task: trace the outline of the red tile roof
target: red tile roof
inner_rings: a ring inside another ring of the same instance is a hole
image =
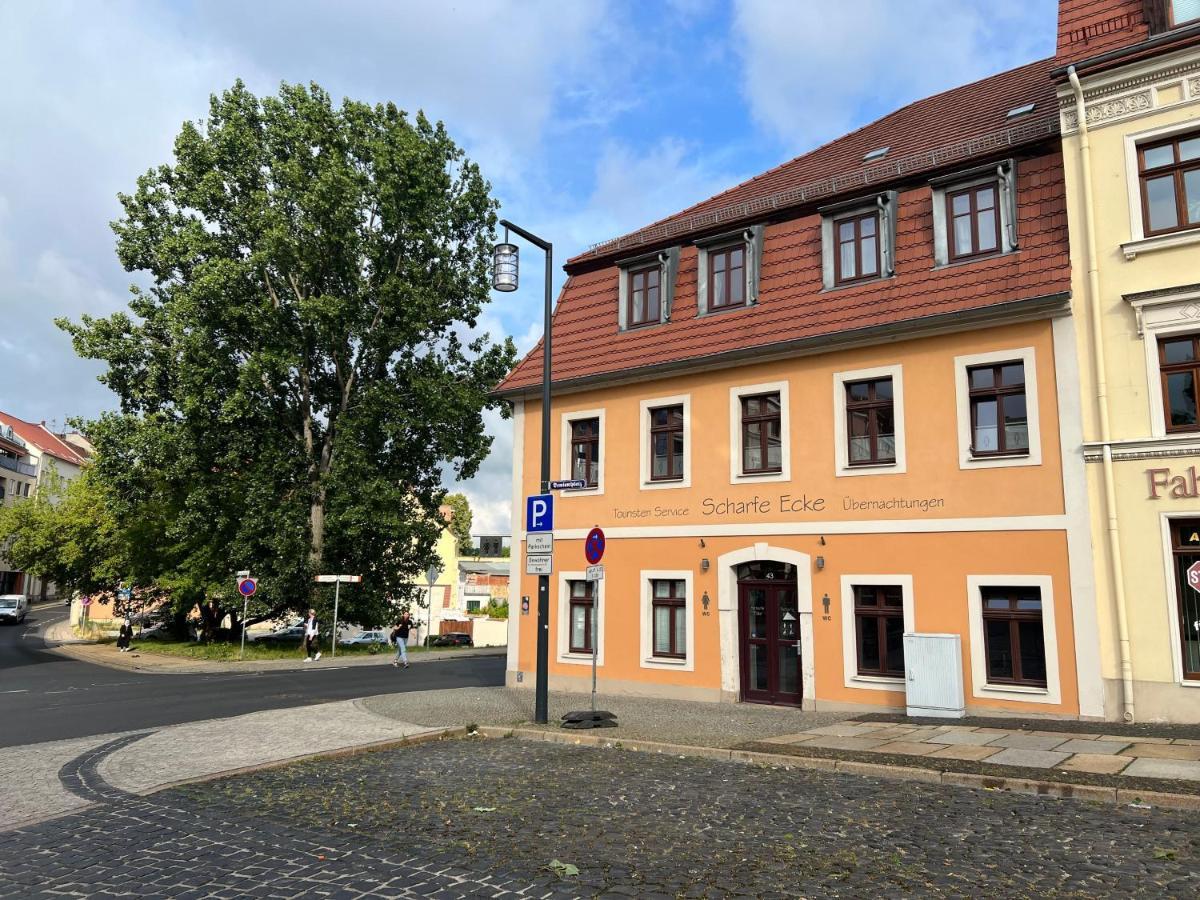
[[[566,269],[571,273],[583,263],[626,256],[653,245],[677,244],[680,236],[727,230],[742,222],[759,220],[780,210],[829,201],[836,196],[857,194],[876,186],[953,166],[1008,148],[1037,142],[1058,131],[1056,92],[1049,75],[1056,60],[1046,59],[920,100],[735,187],[636,232],[602,244],[569,260]],[[1027,103],[1036,103],[1033,113],[1018,119],[1008,119],[1007,112]],[[890,149],[882,160],[864,164],[864,155],[885,146]]]
[[[1079,61],[1144,41],[1149,37],[1149,27],[1144,11],[1144,0],[1060,0],[1058,23],[1057,56],[1062,64]]]
[[[10,414],[0,412],[0,423],[10,426],[17,435],[46,454],[75,465],[83,465],[86,461],[82,455],[52,432],[43,424],[27,422]]]
[[[1044,60],[915,104],[643,231],[573,259],[554,316],[554,383],[696,361],[716,354],[748,350],[936,316],[979,310],[1002,303],[1068,293],[1070,281],[1062,160],[1057,138],[1057,103],[1049,74],[1055,60]],[[927,179],[932,172],[958,170],[1009,155],[1018,157],[1017,175],[1019,252],[934,270],[931,192]],[[841,195],[857,196],[890,185],[899,188],[895,277],[831,291],[822,289],[821,217],[814,207]],[[685,238],[701,233],[726,230],[735,218],[719,219],[716,212],[737,202],[749,210],[740,220],[766,222],[759,302],[750,308],[697,317],[697,250]],[[671,322],[622,332],[618,328],[618,259],[651,247],[682,244]],[[497,389],[503,393],[528,391],[541,385],[541,343],[537,344]],[[801,191],[815,179],[824,179],[830,190],[812,194],[788,217],[762,202],[781,191]],[[862,164],[862,154],[881,146],[890,146],[884,174],[875,179]],[[1007,123],[1008,110],[1034,101],[1038,107],[1025,119]],[[1007,124],[1024,130],[1006,142],[993,137]]]

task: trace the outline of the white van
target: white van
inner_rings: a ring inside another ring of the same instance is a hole
[[[19,623],[25,620],[29,607],[27,598],[23,595],[17,594],[0,595],[0,623],[11,622]]]

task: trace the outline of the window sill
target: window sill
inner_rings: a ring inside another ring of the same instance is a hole
[[[1049,696],[1049,691],[1048,687],[1040,687],[1014,684],[1008,685],[987,683],[981,686],[981,690],[991,693],[1000,694],[1019,694],[1041,696]]]
[[[888,280],[895,277],[895,272],[890,273],[890,274],[848,282],[826,284],[820,293],[828,293],[849,290],[870,285],[874,285]]]
[[[560,663],[578,665],[591,665],[593,657],[591,653],[581,653],[569,652],[567,653],[559,653],[557,661]],[[596,664],[598,669],[603,666],[603,658],[598,654]]]
[[[846,686],[850,688],[899,691],[904,692],[906,688],[905,678],[897,677],[866,675],[851,675],[846,681]]]
[[[602,485],[596,485],[589,487],[568,489],[560,491],[560,496],[565,498],[575,496],[598,496],[604,493]]]
[[[643,482],[641,486],[642,490],[677,489],[690,487],[690,480],[686,478],[676,478],[678,479],[648,480]]]
[[[758,302],[747,302],[739,305],[732,305],[706,309],[702,311],[697,311],[697,318],[704,318],[710,316],[746,310],[756,307]]]
[[[737,473],[731,483],[737,484],[785,481],[790,480],[785,476],[785,472],[781,471],[763,472]]]
[[[984,254],[940,262],[934,262],[933,271],[953,268],[970,265],[988,260],[992,260],[1015,254],[1020,252],[1020,247],[1014,249],[1010,249],[995,253]]]
[[[1200,243],[1200,227],[1134,240],[1121,244],[1121,249],[1127,261],[1132,261],[1141,253],[1146,253],[1166,249]]]
[[[682,668],[687,666],[688,662],[686,658],[676,658],[656,657],[652,656],[642,660],[643,666],[659,666],[677,668]]]
[[[897,461],[886,463],[851,464],[839,463],[836,470],[836,477],[844,477],[874,475],[895,475],[906,474],[906,465],[902,465]]]
[[[1200,680],[1190,679],[1182,679],[1178,682],[1181,687],[1187,688],[1200,689]]]
[[[1030,455],[1029,451],[1017,452],[993,453],[977,454],[972,451],[969,457],[970,461],[975,462],[982,462],[992,460],[1028,459]]]

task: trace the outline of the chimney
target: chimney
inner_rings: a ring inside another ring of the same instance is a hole
[[[1080,62],[1104,53],[1134,45],[1147,39],[1151,34],[1165,28],[1167,5],[1172,0],[1060,0],[1059,7],[1057,45],[1057,58],[1062,65]]]

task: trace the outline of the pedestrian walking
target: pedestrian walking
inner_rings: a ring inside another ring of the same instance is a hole
[[[319,626],[314,609],[309,608],[308,616],[304,623],[304,644],[306,655],[305,661],[318,661],[321,656],[319,649]]]
[[[403,662],[403,668],[409,668],[409,663],[407,657],[407,644],[412,625],[410,615],[406,612],[394,628],[390,636],[397,649],[396,658],[391,665],[396,666]]]
[[[133,633],[131,618],[127,615],[124,619],[120,627],[117,641],[117,645],[119,652],[127,652],[130,648],[131,641]]]

